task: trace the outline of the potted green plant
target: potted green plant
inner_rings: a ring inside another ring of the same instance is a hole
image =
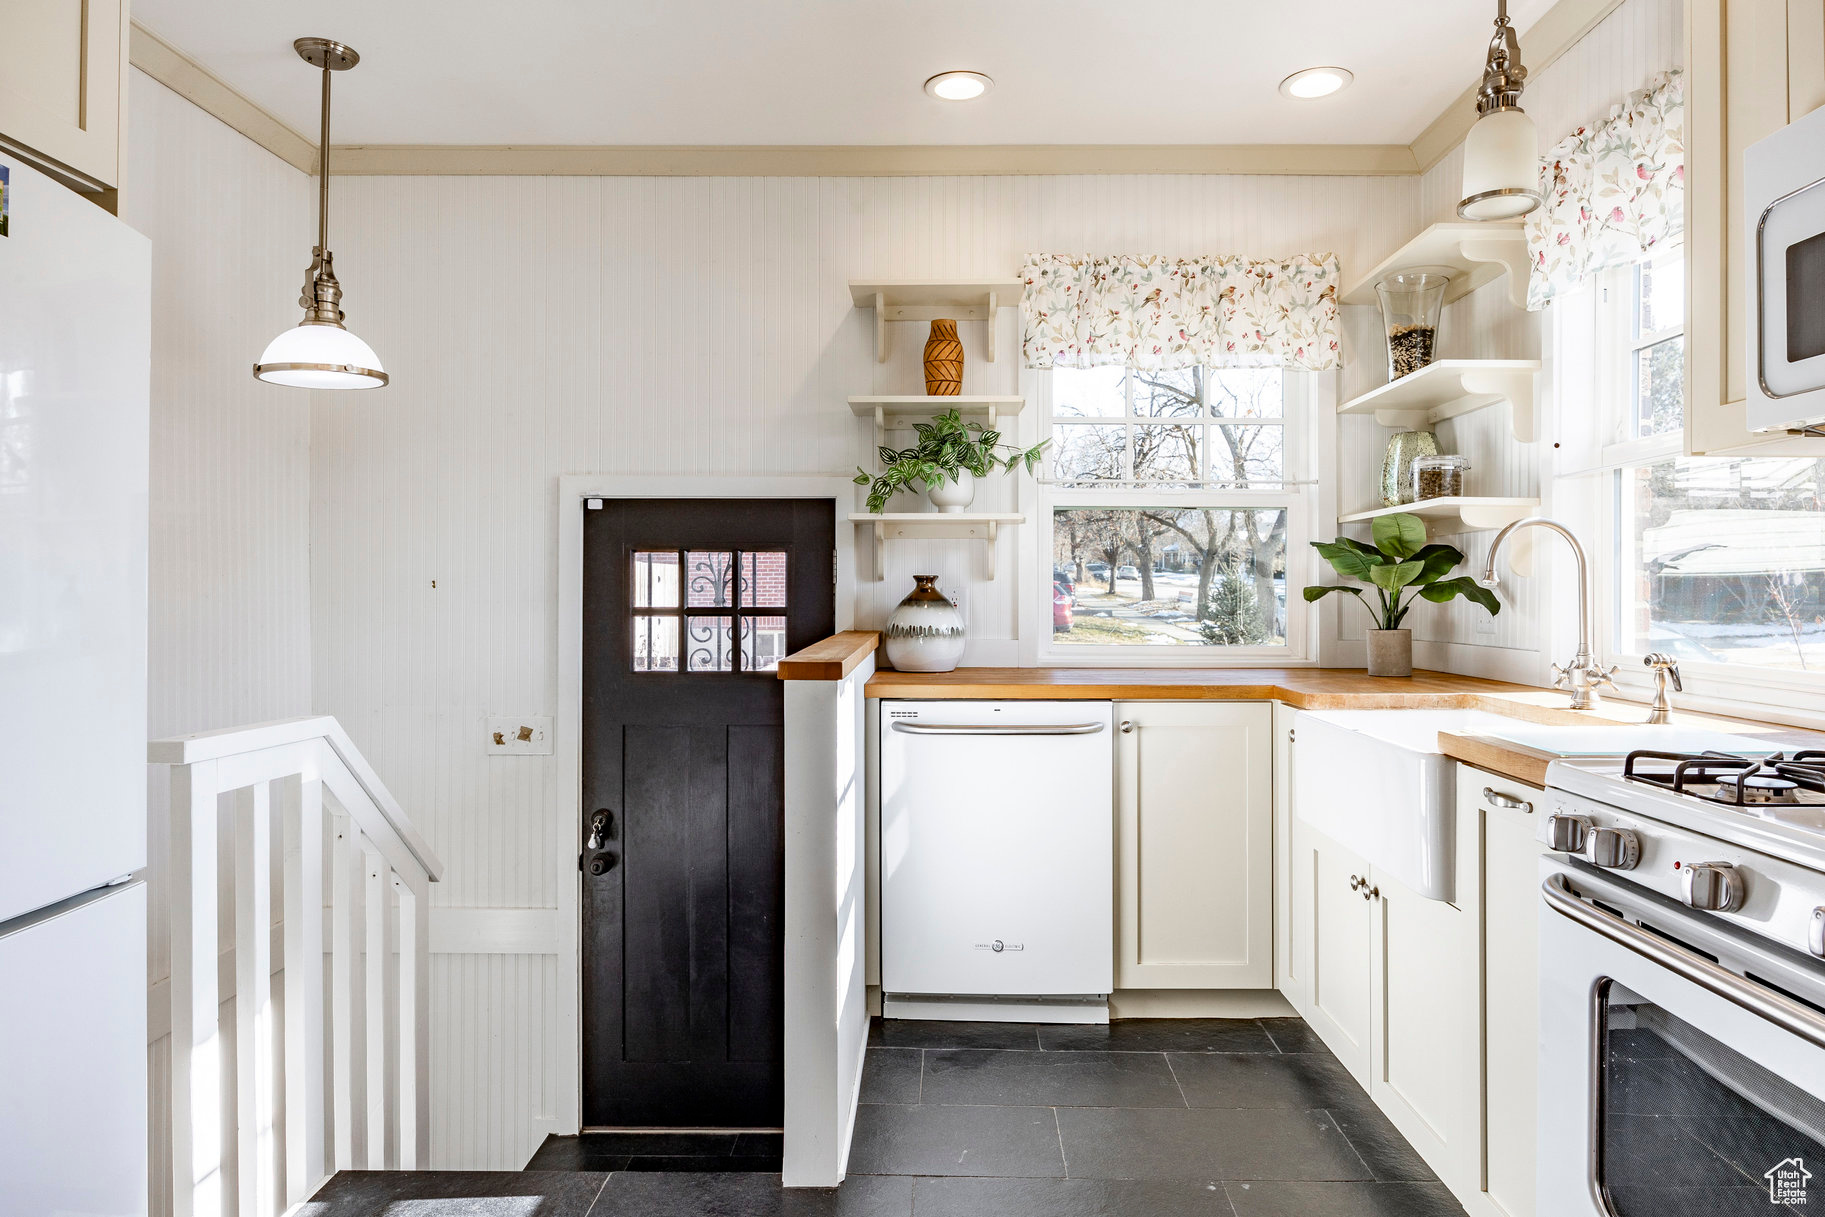
[[[1438,604],[1463,596],[1497,615],[1501,605],[1492,592],[1469,577],[1446,578],[1465,558],[1459,550],[1444,544],[1428,544],[1425,523],[1415,515],[1403,513],[1374,518],[1372,525],[1373,546],[1341,537],[1333,541],[1311,543],[1340,575],[1369,583],[1378,598],[1378,605],[1372,605],[1359,588],[1342,584],[1305,587],[1304,600],[1313,603],[1337,591],[1353,595],[1371,612],[1375,624],[1368,633],[1368,675],[1409,677],[1412,670],[1411,631],[1401,626],[1416,596]]]
[[[975,422],[965,422],[955,408],[938,414],[931,422],[913,424],[918,442],[911,448],[899,450],[883,446],[878,451],[883,467],[877,475],[859,468],[854,483],[870,487],[866,508],[872,513],[882,513],[895,493],[911,488],[923,489],[934,506],[946,513],[962,512],[973,499],[976,478],[985,477],[998,468],[1012,470],[1021,465],[1030,473],[1036,466],[1049,440],[1024,450],[1002,443],[1000,433]]]

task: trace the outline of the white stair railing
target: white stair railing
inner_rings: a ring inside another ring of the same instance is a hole
[[[153,1181],[174,1217],[272,1217],[301,1202],[335,1169],[423,1169],[429,1158],[428,886],[440,878],[441,864],[336,719],[316,716],[154,741],[147,759],[170,767],[169,857],[162,884],[170,919],[170,1078],[168,1107],[150,1113],[155,1137],[167,1138],[169,1179]],[[228,1061],[219,1024],[218,918],[223,898],[232,898],[234,935],[234,1052]],[[283,900],[282,1015],[275,1015],[271,932],[274,871]],[[232,887],[219,882],[219,825],[233,816]],[[330,976],[324,974],[326,898],[328,903]],[[283,860],[275,866],[274,808]],[[233,1064],[234,1086],[226,1088],[222,1071]]]

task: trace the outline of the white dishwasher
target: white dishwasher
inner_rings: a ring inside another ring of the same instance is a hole
[[[1113,862],[1112,705],[1103,701],[883,701],[880,708],[881,968],[887,1017],[1073,1022],[1107,1022],[1107,997],[1113,985]]]

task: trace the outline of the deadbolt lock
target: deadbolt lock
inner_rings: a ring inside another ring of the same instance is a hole
[[[587,868],[591,876],[600,876],[605,874],[614,866],[615,856],[611,854],[596,854],[588,861]]]

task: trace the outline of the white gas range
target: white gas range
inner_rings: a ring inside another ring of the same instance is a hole
[[[1538,1214],[1621,1217],[1804,1210],[1811,1172],[1820,1172],[1815,1204],[1825,1204],[1825,752],[1780,751],[1771,743],[1738,755],[1644,753],[1553,762],[1542,821],[1541,1006]]]

